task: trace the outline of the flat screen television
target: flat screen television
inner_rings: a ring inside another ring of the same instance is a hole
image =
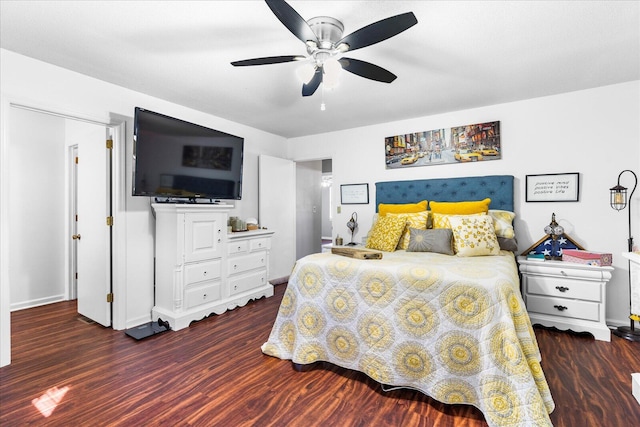
[[[242,195],[243,161],[244,138],[236,136],[137,107],[134,114],[133,183],[133,195],[155,197],[158,202],[194,202],[198,201],[239,200]]]

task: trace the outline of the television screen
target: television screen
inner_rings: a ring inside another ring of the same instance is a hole
[[[134,120],[133,196],[153,196],[162,201],[173,201],[203,199],[241,199],[244,139],[236,136],[154,112],[136,106]]]

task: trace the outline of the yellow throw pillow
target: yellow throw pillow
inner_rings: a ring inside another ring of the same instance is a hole
[[[454,247],[457,256],[466,257],[492,255],[498,255],[500,251],[499,244],[494,230],[493,219],[487,215],[475,215],[459,216],[451,215],[449,219],[454,240]]]
[[[431,213],[432,224],[432,228],[436,229],[443,228],[452,228],[449,219],[453,215],[437,213]],[[471,214],[474,215],[479,215],[477,216],[487,215],[483,213],[479,213],[477,214]]]
[[[418,203],[408,204],[386,204],[380,203],[378,206],[378,211],[380,216],[384,216],[389,213],[413,213],[425,211],[427,210],[428,200],[424,200]]]
[[[406,225],[401,237],[396,248],[406,250],[409,244],[410,238],[410,228],[421,229],[427,229],[427,226],[429,214],[428,210],[423,212],[412,213],[404,214],[398,214],[390,213],[386,216],[391,216],[404,217],[406,221]]]
[[[489,210],[487,214],[492,217],[495,231],[497,237],[510,238],[514,238],[515,234],[513,225],[513,221],[515,217],[515,213],[513,212],[502,210]]]
[[[490,197],[480,201],[447,202],[441,202],[431,201],[429,205],[431,212],[443,214],[464,215],[482,213],[487,213],[491,201]]]
[[[365,246],[366,248],[379,250],[389,252],[395,251],[399,240],[403,233],[406,225],[406,217],[389,215],[387,216],[380,216],[373,226]]]

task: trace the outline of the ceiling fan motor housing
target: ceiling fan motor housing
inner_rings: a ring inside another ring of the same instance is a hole
[[[317,48],[325,50],[330,50],[334,49],[337,42],[342,39],[344,28],[343,24],[337,19],[325,16],[320,16],[309,19],[307,22],[309,26],[317,37],[319,44]],[[309,54],[313,54],[315,42],[310,44],[312,45],[307,48]]]

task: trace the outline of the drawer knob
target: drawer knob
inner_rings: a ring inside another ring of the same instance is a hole
[[[567,273],[563,270],[561,270],[560,273],[561,274],[564,276],[567,276]]]
[[[236,250],[241,251],[241,246],[238,246],[238,249]]]
[[[203,276],[206,276],[207,275],[207,271],[204,271],[203,274]]]
[[[556,286],[555,288],[561,292],[565,292],[569,290],[569,288],[564,286]]]
[[[203,299],[206,299],[207,298],[207,294],[205,294],[207,293],[203,294]]]
[[[566,306],[558,305],[554,305],[554,309],[555,308],[560,311],[562,312],[563,311],[567,309],[567,307]]]

